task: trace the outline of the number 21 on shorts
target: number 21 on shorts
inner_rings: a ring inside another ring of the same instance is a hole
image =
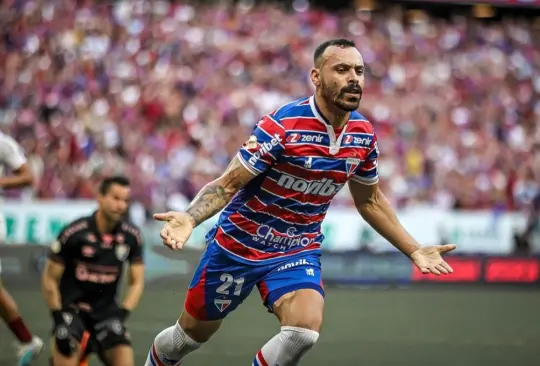
[[[220,279],[223,283],[217,288],[216,293],[223,295],[230,295],[230,287],[235,283],[233,295],[240,296],[243,285],[245,281],[244,277],[234,278],[230,273],[224,273],[220,275]]]

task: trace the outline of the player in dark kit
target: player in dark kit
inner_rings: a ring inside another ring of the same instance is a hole
[[[84,355],[81,344],[84,335],[88,333],[90,337],[90,344],[94,345],[99,356],[104,363],[111,366],[134,366],[134,359],[130,341],[124,322],[141,297],[144,283],[143,242],[139,229],[122,219],[127,212],[130,193],[129,180],[123,177],[113,177],[104,180],[101,184],[98,197],[99,208],[93,215],[79,219],[66,226],[52,245],[42,278],[43,292],[52,314],[54,327],[54,338],[52,354],[52,362],[54,366],[76,366]],[[123,266],[127,260],[130,265],[129,287],[121,307],[115,301]]]

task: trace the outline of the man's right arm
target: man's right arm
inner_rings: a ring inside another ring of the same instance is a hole
[[[235,156],[223,174],[217,179],[205,185],[193,200],[186,210],[190,217],[190,221],[194,228],[223,209],[235,194],[252,179],[255,177],[240,161],[238,156]]]
[[[196,196],[186,210],[193,228],[197,226],[223,209],[237,192],[256,176],[265,171],[275,162],[284,150],[285,130],[273,117],[267,116],[258,123],[249,139],[238,152],[222,175],[217,179],[207,184]]]
[[[62,264],[48,258],[42,276],[42,290],[47,304],[49,308],[52,312],[57,311],[62,311],[62,306],[61,297],[59,289],[59,282],[64,272],[65,266]]]

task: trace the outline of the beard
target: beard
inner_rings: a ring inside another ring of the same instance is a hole
[[[359,106],[361,99],[363,91],[361,87],[357,84],[350,84],[345,87],[341,89],[338,89],[337,86],[333,87],[328,86],[323,80],[321,84],[322,89],[322,93],[326,101],[329,102],[336,107],[346,112],[351,112],[357,110]]]

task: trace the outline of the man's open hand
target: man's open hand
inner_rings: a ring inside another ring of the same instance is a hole
[[[415,264],[423,274],[431,273],[436,275],[453,273],[453,269],[443,260],[442,255],[455,249],[457,245],[450,244],[445,245],[427,246],[417,250],[411,254],[411,258]]]

